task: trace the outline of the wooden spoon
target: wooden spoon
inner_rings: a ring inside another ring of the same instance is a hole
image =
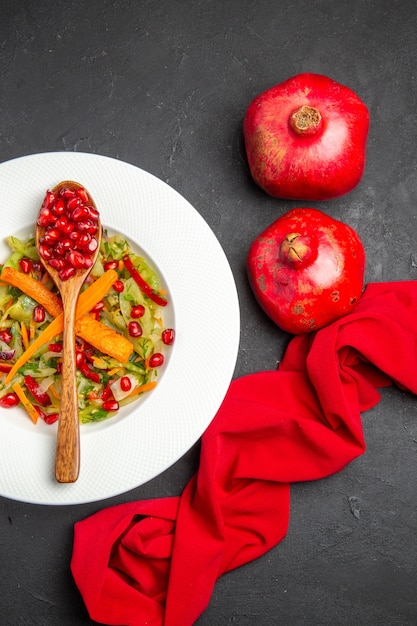
[[[94,236],[98,243],[97,248],[93,253],[88,255],[92,261],[92,265],[87,269],[76,269],[75,274],[66,280],[62,280],[57,269],[52,268],[48,260],[44,259],[41,253],[42,239],[45,233],[46,228],[37,224],[36,231],[36,243],[41,261],[59,289],[62,299],[64,318],[63,343],[62,383],[55,464],[55,476],[57,481],[61,483],[72,483],[76,481],[79,475],[80,459],[80,435],[78,411],[78,401],[76,375],[75,344],[75,314],[77,301],[81,288],[91,269],[98,255],[102,230],[100,221],[98,217],[98,230]],[[57,195],[62,188],[73,190],[84,187],[75,181],[63,181],[53,188],[52,192]],[[90,194],[86,191],[88,198],[88,205],[97,210]]]

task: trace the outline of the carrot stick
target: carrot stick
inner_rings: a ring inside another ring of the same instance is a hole
[[[39,414],[33,405],[27,397],[23,389],[19,383],[15,383],[12,387],[13,391],[15,392],[23,406],[24,407],[34,423],[35,425],[38,420]]]
[[[109,270],[95,281],[90,287],[80,294],[77,305],[76,314],[77,319],[87,313],[109,290],[112,285],[117,279],[117,273],[113,270]],[[27,350],[21,355],[7,375],[5,383],[8,384],[12,379],[16,373],[43,345],[62,333],[64,324],[64,317],[61,312],[29,346]]]
[[[87,315],[77,319],[75,331],[77,335],[87,341],[102,353],[109,354],[118,361],[122,363],[126,363],[133,352],[133,347],[130,341],[121,334]]]
[[[48,313],[54,317],[57,317],[62,311],[62,305],[61,298],[52,292],[40,282],[29,275],[9,267],[5,267],[0,275],[0,279],[15,287],[19,288],[23,292],[45,308]]]
[[[143,393],[151,390],[155,388],[157,384],[157,381],[152,381],[139,386],[134,389],[129,395],[129,397]]]
[[[60,400],[60,396],[53,385],[52,384],[49,388],[50,393],[55,399]]]

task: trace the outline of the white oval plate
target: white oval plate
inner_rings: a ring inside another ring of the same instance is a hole
[[[91,502],[118,495],[145,483],[169,467],[191,448],[213,419],[226,393],[234,371],[239,343],[240,319],[237,291],[228,261],[215,235],[199,213],[178,193],[162,181],[134,166],[108,157],[84,153],[53,152],[26,156],[0,164],[0,200],[3,236],[33,232],[35,220],[46,189],[67,178],[81,183],[90,191],[100,211],[103,224],[109,231],[120,232],[155,265],[169,293],[170,304],[165,313],[165,320],[176,329],[176,337],[156,388],[140,402],[124,408],[119,415],[104,422],[81,426],[81,466],[79,479],[73,484],[58,484],[54,477],[56,425],[48,426],[41,421],[35,426],[22,409],[0,409],[0,495],[29,503],[63,505]],[[0,243],[0,263],[7,258],[9,251],[3,239]]]

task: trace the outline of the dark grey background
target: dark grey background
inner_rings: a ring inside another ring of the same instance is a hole
[[[254,186],[248,174],[242,142],[242,117],[252,97],[294,74],[306,71],[322,73],[353,88],[368,105],[371,115],[367,168],[361,184],[348,196],[316,206],[356,228],[367,249],[367,282],[417,279],[417,80],[416,0],[350,0],[344,3],[327,0],[205,0],[125,0],[52,1],[2,0],[0,5],[0,161],[43,151],[91,152],[111,156],[139,166],[170,184],[191,202],[216,233],[232,266],[241,302],[241,343],[235,376],[275,367],[289,338],[263,315],[249,291],[244,267],[248,246],[259,232],[296,203],[271,198]],[[394,388],[384,391],[381,404],[363,416],[368,451],[342,472],[323,481],[293,485],[290,529],[284,541],[260,559],[224,576],[217,584],[208,610],[198,621],[198,626],[240,626],[383,625],[398,626],[417,624],[417,405],[415,399]],[[110,500],[74,507],[40,507],[0,498],[0,621],[7,626],[85,626],[91,623],[69,571],[74,522],[106,506],[131,500],[179,494],[198,464],[198,444],[173,467],[148,484]]]

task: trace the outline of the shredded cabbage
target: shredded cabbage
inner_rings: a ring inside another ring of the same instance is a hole
[[[123,290],[111,288],[104,298],[102,308],[95,307],[91,313],[97,320],[121,334],[131,342],[133,349],[132,355],[127,363],[121,363],[110,356],[95,349],[87,342],[77,337],[76,346],[80,366],[77,370],[77,386],[80,423],[86,423],[100,421],[116,414],[120,407],[138,399],[156,384],[158,376],[158,367],[152,367],[152,355],[159,353],[164,354],[168,348],[161,337],[164,330],[163,309],[143,293],[123,264],[123,257],[128,254],[144,280],[155,290],[161,290],[160,278],[146,260],[132,251],[129,242],[119,235],[110,235],[104,230],[98,258],[86,282],[84,288],[104,273],[107,263],[117,261],[118,278],[123,284]],[[21,367],[9,383],[5,384],[6,372],[0,374],[0,399],[11,392],[14,384],[19,383],[39,414],[48,424],[54,420],[48,418],[59,414],[59,401],[61,381],[60,366],[62,359],[62,337],[58,335],[53,343],[45,345]],[[23,324],[31,342],[40,335],[53,318],[45,312],[43,321],[34,321],[34,312],[37,302],[16,288],[2,284],[0,288],[0,331],[8,329],[13,337],[7,347],[15,356],[8,362],[11,366],[25,351]],[[55,293],[56,288],[40,263],[33,235],[24,240],[12,236],[5,239],[12,250],[4,265],[23,271],[20,260],[31,261],[31,276],[42,281]],[[41,407],[25,385],[25,378],[28,374],[37,381],[41,390],[49,395],[50,405]],[[142,327],[142,335],[137,338],[129,335],[129,323],[133,321],[132,308],[141,305],[145,308],[142,317],[133,319]]]

